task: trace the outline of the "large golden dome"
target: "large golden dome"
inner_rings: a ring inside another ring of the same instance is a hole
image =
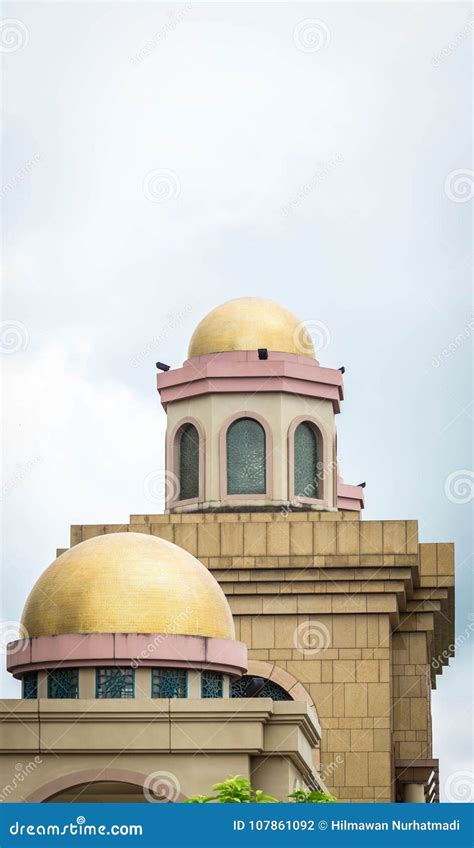
[[[229,301],[217,307],[201,320],[194,332],[189,345],[188,358],[206,354],[230,351],[245,351],[266,348],[270,351],[292,353],[314,358],[314,349],[310,337],[300,320],[289,310],[272,301],[255,297],[247,297]]]
[[[58,635],[68,633],[162,633],[235,639],[235,631],[230,607],[220,586],[204,565],[189,553],[169,542],[151,535],[139,533],[113,533],[96,537],[81,543],[59,556],[38,579],[27,600],[22,617],[22,623],[29,637]]]

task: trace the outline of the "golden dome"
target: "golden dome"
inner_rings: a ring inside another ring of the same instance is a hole
[[[284,307],[272,301],[255,297],[247,297],[229,301],[217,307],[201,320],[193,333],[188,350],[188,358],[218,352],[255,350],[266,347],[269,351],[291,353],[314,358],[314,350],[310,335],[296,316]]]
[[[235,639],[233,618],[226,598],[218,583],[204,565],[189,553],[168,541],[143,533],[113,533],[96,537],[81,543],[59,556],[38,579],[27,600],[22,615],[22,623],[30,637],[75,633],[162,633]]]

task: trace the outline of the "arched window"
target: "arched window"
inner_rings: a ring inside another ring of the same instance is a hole
[[[178,474],[180,487],[179,496],[179,500],[185,500],[199,497],[199,456],[200,450],[198,429],[191,423],[186,423],[180,429],[178,435]]]
[[[294,435],[294,497],[318,499],[322,496],[321,492],[322,488],[321,482],[318,432],[312,422],[304,421],[297,426]]]
[[[278,684],[266,678],[245,675],[240,678],[236,679],[231,682],[230,693],[231,698],[268,697],[275,701],[283,700],[288,701],[292,699],[286,690]]]
[[[227,494],[231,495],[266,494],[266,457],[265,430],[259,422],[251,418],[242,418],[232,422],[227,431]]]

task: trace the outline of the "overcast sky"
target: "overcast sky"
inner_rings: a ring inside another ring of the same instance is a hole
[[[338,420],[341,468],[345,482],[367,481],[365,519],[419,519],[421,541],[455,541],[457,562],[457,634],[463,634],[474,618],[469,518],[472,507],[472,391],[470,359],[473,319],[469,243],[472,218],[471,93],[472,17],[468,4],[392,3],[273,4],[41,3],[4,4],[1,31],[4,101],[2,178],[4,279],[1,348],[4,383],[3,552],[4,619],[17,621],[29,589],[60,547],[68,546],[70,523],[126,523],[130,513],[159,512],[162,505],[147,501],[143,480],[163,465],[165,417],[155,390],[155,359],[180,365],[194,326],[211,308],[232,297],[253,295],[271,298],[288,307],[317,331],[322,365],[346,367],[344,404]],[[472,640],[466,639],[433,693],[434,755],[441,757],[441,778],[473,787],[469,735]],[[18,685],[3,674],[3,695],[17,697]]]

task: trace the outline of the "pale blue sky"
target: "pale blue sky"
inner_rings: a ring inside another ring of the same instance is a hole
[[[452,3],[198,4],[39,2],[5,4],[2,17],[15,20],[13,36],[21,46],[3,54],[4,140],[2,170],[4,280],[3,315],[22,344],[14,354],[3,356],[5,428],[3,510],[4,618],[17,620],[29,589],[60,546],[67,546],[70,523],[126,522],[129,514],[159,510],[144,497],[143,480],[163,463],[164,416],[155,391],[155,360],[180,364],[194,326],[209,309],[232,297],[252,295],[274,298],[307,321],[324,323],[330,340],[318,358],[326,366],[346,365],[345,400],[338,422],[342,473],[347,482],[367,481],[365,518],[419,518],[421,541],[455,541],[457,554],[457,631],[462,634],[473,611],[469,503],[452,502],[445,494],[446,478],[455,472],[472,472],[471,292],[470,229],[473,209],[452,173],[472,168],[470,115],[472,36],[469,5]],[[468,738],[472,645],[468,639],[433,693],[434,755],[442,758],[442,778],[472,768]],[[172,195],[158,203],[153,171],[166,171],[161,187]],[[14,696],[19,690],[4,674],[4,695]]]

